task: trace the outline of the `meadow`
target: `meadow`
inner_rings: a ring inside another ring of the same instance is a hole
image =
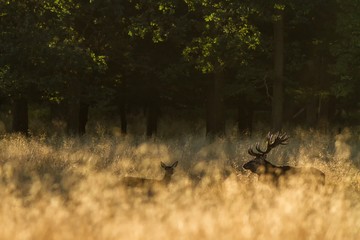
[[[291,137],[287,146],[280,146],[269,154],[268,159],[275,164],[286,164],[294,166],[313,166],[326,173],[326,183],[323,187],[303,185],[277,187],[267,182],[260,181],[255,175],[243,170],[240,166],[253,158],[247,154],[247,149],[258,141],[263,142],[266,132],[256,133],[252,137],[232,136],[209,143],[202,136],[186,135],[170,138],[147,139],[143,137],[127,136],[116,136],[96,134],[77,138],[58,136],[40,136],[27,138],[16,135],[4,135],[0,141],[0,239],[28,240],[78,239],[213,239],[360,239],[360,136],[355,129],[346,129],[340,134],[325,134],[315,131],[294,130],[288,133]],[[161,161],[168,164],[179,161],[171,182],[167,187],[157,189],[149,195],[148,189],[140,188],[129,189],[120,184],[122,176],[135,176],[160,180],[164,174],[160,166]]]

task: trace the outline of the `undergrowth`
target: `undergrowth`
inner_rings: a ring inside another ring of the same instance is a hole
[[[242,165],[252,157],[247,154],[248,147],[263,139],[266,134],[258,134],[251,137],[231,137],[209,142],[199,136],[184,136],[165,139],[146,139],[141,137],[125,136],[116,137],[95,135],[78,138],[56,137],[38,137],[26,138],[15,135],[4,136],[0,141],[0,239],[34,239],[38,240],[65,239],[337,239],[360,239],[360,177],[359,168],[360,140],[357,134],[349,130],[337,135],[325,135],[320,133],[294,130],[288,145],[279,147],[269,154],[268,159],[275,164],[316,167],[326,174],[326,186],[313,186],[301,185],[277,187],[270,183],[261,181],[254,175],[242,169]],[[160,164],[161,160],[166,163],[180,161],[170,184],[150,194],[147,188],[129,189],[121,186],[121,177],[128,176],[162,179],[163,174]]]

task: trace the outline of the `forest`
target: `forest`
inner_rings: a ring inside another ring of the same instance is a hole
[[[0,0],[0,240],[49,240],[188,239],[239,239],[244,240],[293,239],[360,240],[360,96],[360,0],[23,0]]]
[[[31,123],[36,120],[51,131],[53,122],[63,122],[67,133],[73,135],[84,135],[88,121],[102,121],[117,126],[123,135],[130,131],[128,126],[141,119],[144,125],[142,134],[148,136],[156,135],[164,118],[191,122],[201,121],[207,136],[221,136],[226,134],[226,126],[230,121],[240,133],[252,133],[255,123],[262,122],[267,129],[275,130],[299,126],[311,129],[331,129],[357,125],[360,119],[358,93],[360,89],[359,75],[360,33],[360,0],[247,0],[241,1],[219,0],[0,0],[0,106],[2,125],[6,132],[16,132],[27,134],[35,131]]]

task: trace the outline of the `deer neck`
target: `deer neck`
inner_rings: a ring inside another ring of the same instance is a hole
[[[264,159],[263,162],[264,160],[265,172],[267,172],[271,171],[276,168],[279,168],[270,162]]]
[[[167,184],[171,181],[172,174],[170,173],[169,173],[166,172],[164,176],[163,181],[166,185]]]

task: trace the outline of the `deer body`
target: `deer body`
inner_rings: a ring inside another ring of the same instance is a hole
[[[278,184],[280,178],[286,179],[293,176],[297,176],[306,179],[306,178],[311,179],[321,184],[325,184],[325,174],[321,171],[315,168],[311,167],[307,168],[287,166],[277,166],[273,164],[266,160],[262,160],[260,164],[252,162],[254,161],[247,162],[243,167],[248,170],[262,177],[262,178],[271,180]]]
[[[278,133],[274,135],[269,133],[267,137],[267,147],[265,151],[261,150],[259,144],[256,145],[257,153],[251,148],[247,151],[251,155],[256,157],[252,160],[243,165],[243,169],[249,170],[263,178],[271,180],[278,183],[281,177],[286,179],[292,176],[296,176],[300,177],[305,180],[308,180],[322,184],[326,183],[325,182],[325,174],[321,171],[315,168],[306,168],[287,166],[277,166],[273,164],[266,160],[267,154],[275,147],[279,145],[283,145],[287,144],[288,136],[284,133]]]
[[[124,177],[122,180],[122,184],[128,187],[151,187],[155,185],[161,186],[161,185],[165,186],[169,184],[174,173],[174,170],[178,163],[178,161],[176,161],[176,162],[169,166],[168,166],[162,162],[161,163],[161,167],[165,170],[165,174],[163,178],[159,180],[155,179],[151,179],[135,177]]]

